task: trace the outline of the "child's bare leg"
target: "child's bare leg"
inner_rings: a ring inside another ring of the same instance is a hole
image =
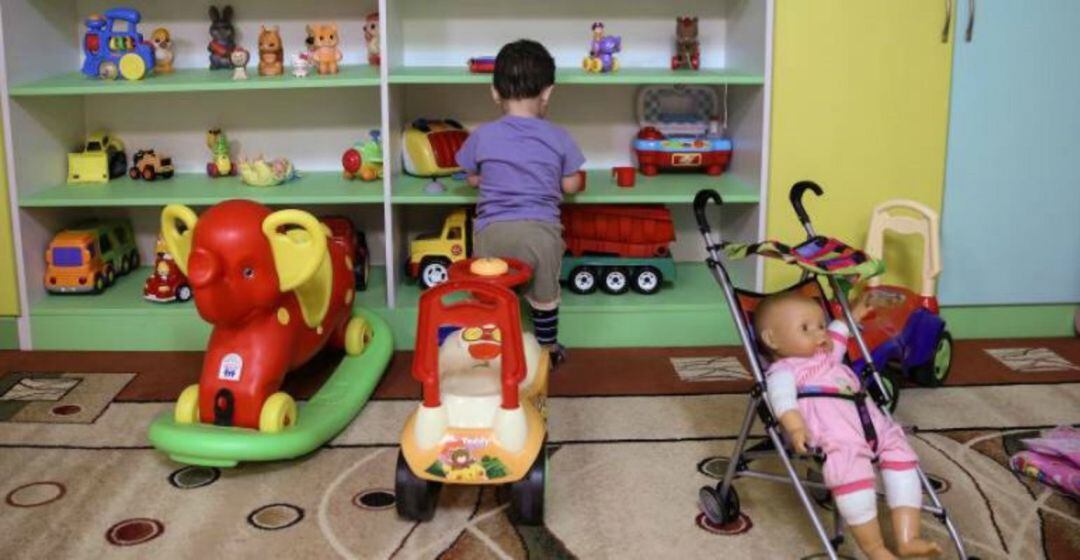
[[[938,557],[942,552],[940,547],[937,543],[920,538],[920,509],[912,507],[898,507],[893,509],[891,514],[896,542],[897,554],[901,557]]]

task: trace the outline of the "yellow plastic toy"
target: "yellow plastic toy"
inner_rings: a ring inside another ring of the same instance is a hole
[[[426,289],[445,282],[448,278],[450,264],[467,258],[471,253],[472,238],[471,223],[466,209],[457,209],[447,216],[439,233],[420,235],[410,243],[410,254],[407,271],[410,278],[418,279],[421,287]]]

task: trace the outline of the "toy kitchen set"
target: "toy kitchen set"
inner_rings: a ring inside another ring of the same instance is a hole
[[[723,136],[720,118],[721,103],[716,90],[706,86],[663,85],[643,87],[637,95],[637,114],[641,128],[633,144],[640,172],[647,176],[653,176],[662,171],[680,171],[703,172],[709,175],[720,175],[725,171],[731,158],[732,142]]]

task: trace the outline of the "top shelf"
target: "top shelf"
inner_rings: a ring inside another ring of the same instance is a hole
[[[248,65],[248,80],[233,80],[231,70],[211,70],[204,68],[190,68],[178,69],[172,74],[154,75],[139,81],[117,80],[103,80],[90,78],[77,71],[57,75],[31,82],[11,86],[9,92],[12,97],[166,93],[216,91],[276,90],[283,89],[360,87],[378,86],[380,82],[379,68],[366,65],[343,65],[338,74],[321,76],[313,71],[305,78],[294,77],[287,66],[285,75],[269,77],[258,76],[257,65]]]
[[[559,68],[556,73],[556,83],[583,85],[694,84],[717,85],[727,84],[750,85],[761,85],[765,83],[764,75],[725,69],[702,69],[697,71],[681,70],[677,71],[664,68],[639,68],[627,67],[612,73],[589,73],[579,68]],[[470,72],[464,67],[422,66],[408,66],[389,69],[389,84],[491,84],[492,74]]]

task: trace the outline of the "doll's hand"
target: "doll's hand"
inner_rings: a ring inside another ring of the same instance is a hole
[[[795,451],[801,454],[807,453],[807,444],[808,434],[805,423],[801,414],[797,409],[792,409],[780,415],[780,422],[786,433],[791,444]]]
[[[803,454],[807,454],[807,433],[804,428],[788,432],[788,433],[792,446],[796,452]]]

